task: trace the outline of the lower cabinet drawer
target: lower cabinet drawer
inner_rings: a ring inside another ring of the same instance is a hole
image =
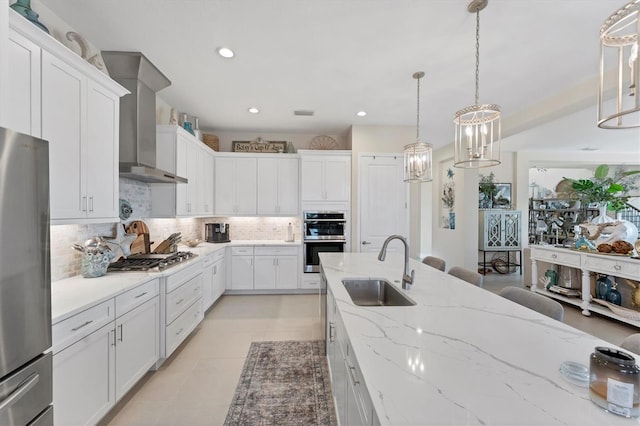
[[[601,255],[587,255],[584,259],[584,267],[587,269],[616,276],[626,277],[632,279],[638,279],[640,276],[640,264],[637,260],[622,258],[623,257],[617,258],[613,256]]]
[[[170,324],[179,316],[197,299],[200,299],[202,295],[202,286],[203,282],[202,273],[200,273],[166,296],[166,312],[165,323]]]
[[[150,281],[125,292],[117,296],[115,300],[116,316],[120,316],[158,295],[159,289],[159,279],[155,279]]]
[[[105,301],[57,323],[52,325],[52,339],[53,353],[56,353],[106,324],[113,321],[115,317],[115,310],[114,299],[110,299]]]
[[[168,358],[171,354],[197,326],[203,318],[201,299],[198,299],[173,322],[166,327],[165,350],[165,357]]]
[[[581,267],[581,254],[577,253],[555,251],[551,251],[542,249],[531,248],[531,255],[534,259],[539,260],[547,261],[551,263],[562,264],[570,266]]]

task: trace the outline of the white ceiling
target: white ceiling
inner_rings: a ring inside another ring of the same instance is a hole
[[[452,141],[454,112],[474,103],[475,53],[475,15],[466,11],[468,0],[42,0],[43,4],[102,50],[142,51],[173,83],[158,95],[179,110],[200,117],[201,128],[210,130],[336,134],[344,132],[352,125],[416,126],[416,82],[411,75],[419,69],[427,73],[421,84],[421,136],[440,148]],[[617,144],[620,150],[639,150],[640,133],[635,130],[600,130],[595,127],[596,80],[599,60],[599,29],[605,19],[628,1],[620,0],[492,0],[480,14],[480,103],[497,103],[503,107],[503,137],[540,124],[556,114],[567,114],[593,107],[593,119],[588,123],[574,123],[571,127],[593,126],[591,141],[571,139],[571,132],[551,135],[535,145],[537,149],[583,147],[606,139],[609,149]],[[237,57],[226,61],[214,52],[220,46],[232,47]],[[292,114],[297,109],[316,111],[314,117],[297,117]],[[262,112],[256,116],[246,112],[249,106],[258,106]],[[355,115],[359,109],[369,112],[363,119]],[[532,148],[526,142],[510,149]]]

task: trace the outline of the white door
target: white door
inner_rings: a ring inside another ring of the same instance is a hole
[[[235,187],[236,214],[246,214],[255,215],[257,210],[257,174],[256,170],[257,166],[257,162],[256,158],[239,158],[234,160],[235,164],[234,174],[233,176]]]
[[[325,160],[324,174],[325,190],[325,200],[329,201],[348,202],[350,195],[351,173],[351,156],[344,156],[342,157],[330,157]]]
[[[303,158],[301,164],[301,180],[302,190],[301,188],[302,201],[321,201],[325,199],[323,180],[323,159],[319,158]]]
[[[270,256],[255,256],[254,261],[255,261],[254,274],[254,289],[276,289],[276,257]]]
[[[220,215],[231,215],[235,213],[235,203],[233,179],[234,167],[234,159],[228,158],[215,158],[215,168],[214,173],[215,177],[214,182],[215,180],[215,212]]]
[[[231,284],[230,288],[234,290],[249,290],[254,288],[254,271],[253,256],[236,256],[231,256]]]
[[[279,159],[278,174],[278,213],[283,215],[288,214],[293,216],[299,213],[299,159]]]
[[[278,195],[278,159],[273,158],[257,159],[257,214],[275,214],[279,213],[278,208],[279,204]]]
[[[294,289],[298,288],[298,256],[280,256],[276,258],[277,272],[276,288],[281,289]]]
[[[359,163],[360,188],[359,211],[359,226],[360,232],[359,251],[363,252],[380,250],[384,241],[389,235],[397,234],[408,238],[408,185],[403,180],[403,156],[399,154],[384,154],[380,155],[361,155]],[[389,246],[390,250],[402,248],[400,242],[395,242]]]

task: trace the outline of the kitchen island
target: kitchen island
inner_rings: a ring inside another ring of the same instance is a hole
[[[345,278],[368,277],[385,278],[399,287],[405,261],[400,253],[389,253],[385,262],[378,261],[375,253],[321,253],[320,257],[329,297],[334,299],[340,328],[329,330],[327,341],[344,339],[348,344],[347,371],[353,375],[347,378],[367,390],[360,402],[370,400],[373,412],[365,423],[393,425],[458,425],[462,424],[541,425],[561,424],[588,425],[638,424],[638,419],[629,419],[605,412],[590,401],[587,388],[577,386],[565,380],[558,370],[564,361],[574,361],[588,366],[590,355],[596,346],[613,346],[606,342],[416,261],[410,260],[410,267],[415,270],[414,285],[404,293],[416,302],[415,306],[389,307],[364,307],[355,305],[341,282]],[[348,399],[349,392],[334,391],[339,413],[347,404],[339,398]],[[342,380],[332,369],[332,381]]]

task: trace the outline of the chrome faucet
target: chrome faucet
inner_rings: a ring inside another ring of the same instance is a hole
[[[413,284],[413,280],[415,275],[415,270],[411,270],[409,274],[409,249],[408,244],[405,238],[399,235],[392,235],[384,241],[381,251],[378,256],[378,260],[383,261],[385,260],[387,247],[389,242],[394,239],[399,239],[404,245],[405,250],[404,255],[405,264],[402,281],[402,288],[406,290]]]

